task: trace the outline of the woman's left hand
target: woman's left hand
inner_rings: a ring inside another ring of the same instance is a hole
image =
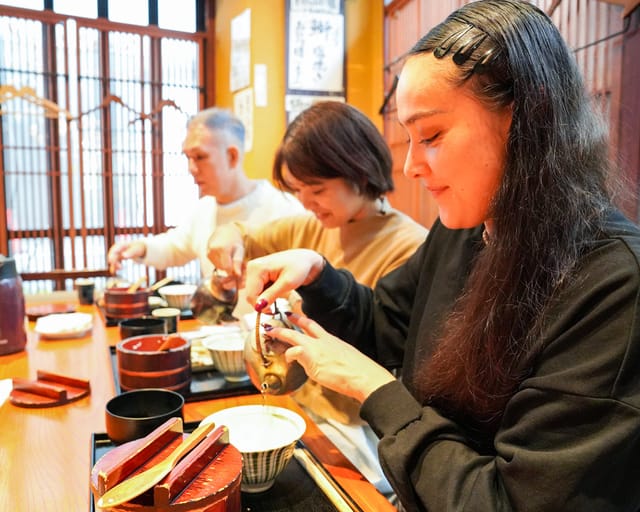
[[[297,361],[305,370],[309,378],[328,388],[354,398],[362,403],[371,393],[383,385],[394,380],[394,375],[349,344],[330,334],[317,323],[307,317],[295,314],[291,314],[288,319],[302,330],[304,334],[292,329],[280,328],[275,328],[268,332],[270,336],[292,345],[285,353],[287,361]]]

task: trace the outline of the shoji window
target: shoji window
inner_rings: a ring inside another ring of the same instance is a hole
[[[75,277],[88,276],[107,281],[106,251],[114,241],[162,232],[179,221],[186,205],[194,202],[198,195],[180,150],[187,119],[202,105],[202,34],[196,31],[196,8],[202,2],[154,2],[151,9],[148,0],[97,1],[98,18],[71,16],[74,5],[84,8],[93,2],[55,1],[45,11],[0,6],[0,252],[14,257],[29,293],[71,288]],[[150,283],[158,278],[154,270],[128,261],[120,276],[129,282],[146,273]],[[183,268],[167,270],[176,279],[195,282],[200,274],[196,262]],[[171,28],[159,28],[158,17],[166,24],[175,23]],[[130,5],[131,20],[123,19],[126,14],[125,3]],[[180,15],[167,10],[179,3]],[[120,22],[110,21],[108,8]],[[41,8],[35,0],[30,9]]]

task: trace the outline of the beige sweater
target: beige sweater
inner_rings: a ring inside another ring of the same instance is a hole
[[[425,240],[428,230],[403,213],[390,208],[386,213],[353,222],[341,228],[326,229],[312,214],[281,218],[255,228],[245,227],[245,248],[247,260],[284,250],[296,248],[310,248],[321,254],[335,267],[349,270],[360,283],[373,287],[379,278],[393,270],[406,261]],[[359,423],[359,402],[309,381],[294,394],[295,399],[313,413],[324,418],[332,418],[346,424]]]
[[[399,266],[410,257],[426,238],[428,230],[406,215],[391,208],[387,213],[353,222],[341,228],[327,229],[312,215],[302,215],[282,218],[246,230],[245,244],[246,258],[251,259],[284,250],[296,248],[310,248],[323,255],[335,267],[348,269],[358,281],[369,286],[374,286],[379,278]]]

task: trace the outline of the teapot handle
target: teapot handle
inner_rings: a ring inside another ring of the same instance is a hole
[[[260,326],[261,312],[257,312],[256,317],[255,333],[256,349],[260,358],[262,361],[264,366],[266,367],[270,364],[268,360],[265,356],[262,349],[262,345],[260,337]]]

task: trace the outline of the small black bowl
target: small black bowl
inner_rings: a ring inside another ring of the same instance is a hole
[[[107,402],[105,417],[106,431],[109,438],[116,444],[120,444],[146,436],[170,418],[175,417],[183,418],[183,408],[185,401],[182,395],[174,391],[163,389],[139,389],[126,392],[116,396]]]
[[[146,316],[145,317],[135,318],[123,320],[119,322],[120,336],[121,340],[135,336],[138,336],[148,334],[167,334],[167,329],[165,319]]]

